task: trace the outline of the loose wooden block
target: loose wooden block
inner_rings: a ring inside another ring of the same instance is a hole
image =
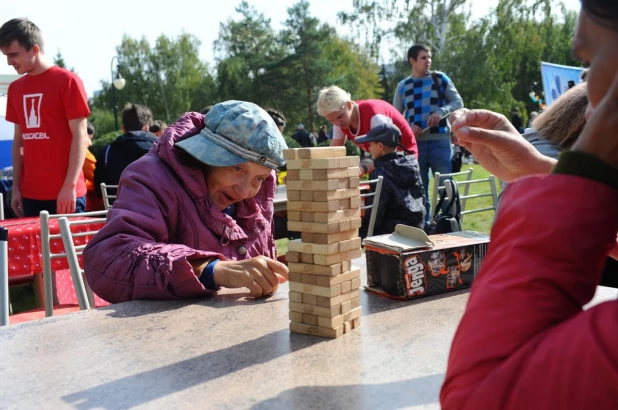
[[[292,321],[290,324],[290,332],[297,333],[313,335],[332,338],[337,338],[343,335],[343,325],[335,329],[326,328],[322,328],[318,326],[313,326]]]
[[[345,252],[341,252],[337,254],[327,255],[312,255],[312,259],[314,264],[319,265],[331,265],[336,263],[340,263],[341,261],[354,259],[359,257],[363,254],[360,248],[356,248]]]
[[[288,201],[300,201],[300,191],[294,191],[288,190],[287,193],[287,197]]]
[[[318,324],[318,316],[309,314],[302,314],[302,323],[304,323],[310,325],[317,326]]]
[[[290,311],[289,314],[289,320],[295,322],[301,322],[302,324],[303,314],[303,313],[292,311]]]
[[[321,307],[313,305],[309,305],[290,301],[289,305],[289,309],[292,311],[310,314],[318,316],[330,318],[335,317],[344,313],[341,310],[341,305],[334,306],[329,308],[325,307]]]
[[[291,282],[296,282],[301,283],[303,282],[302,273],[293,272],[289,272],[288,276],[288,280]]]
[[[351,166],[359,165],[359,161],[355,164],[350,162],[349,158],[353,158],[360,159],[357,157],[338,157],[336,158],[330,158],[308,159],[296,159],[288,160],[286,165],[287,169],[328,169],[345,168]]]
[[[347,189],[339,189],[332,191],[313,191],[313,201],[317,202],[321,202],[354,197],[358,197],[360,194],[359,188],[351,188]]]
[[[333,277],[325,276],[315,276],[315,285],[319,286],[328,287],[348,281],[351,281],[356,278],[360,278],[360,269],[355,269]]]
[[[287,173],[287,180],[289,181],[293,181],[300,180],[300,170],[288,170]]]
[[[353,230],[345,231],[327,234],[314,232],[301,232],[301,239],[303,242],[307,242],[319,244],[329,244],[353,238],[358,236],[358,229]]]
[[[287,214],[288,220],[295,221],[301,221],[301,211],[292,211],[288,210]]]
[[[289,292],[289,298],[290,302],[298,303],[302,303],[303,297],[302,293],[296,292]]]
[[[351,281],[346,281],[341,283],[341,292],[343,293],[347,293],[351,291],[352,289],[352,281],[350,280]]]
[[[322,287],[293,282],[290,282],[289,285],[291,291],[300,292],[304,294],[308,294],[317,296],[321,297],[332,298],[337,296],[341,294],[341,285],[337,285],[330,287]]]
[[[314,255],[310,253],[301,253],[301,262],[303,263],[310,264],[314,264]]]
[[[310,274],[324,276],[334,276],[338,275],[343,272],[341,263],[325,266],[311,264],[295,263],[288,263],[288,268],[290,272],[296,272],[306,274]]]
[[[324,147],[302,148],[298,149],[298,158],[303,159],[328,158],[339,157],[346,157],[346,150],[345,146],[339,146],[337,147]]]
[[[317,285],[317,278],[318,276],[310,274],[302,274],[302,283],[304,284],[313,285]]]
[[[301,190],[299,195],[300,201],[304,201],[311,202],[313,201],[313,191],[303,191]]]
[[[313,222],[318,222],[325,223],[343,220],[350,219],[359,218],[361,214],[359,208],[354,209],[338,210],[334,212],[323,213],[325,212],[316,212],[312,213]],[[303,213],[301,211],[301,221],[303,217]]]
[[[358,318],[362,315],[362,307],[358,307],[353,309],[346,313],[332,318],[318,317],[318,326],[328,328],[336,328],[343,325],[344,322]]]
[[[308,294],[305,294],[301,293],[302,295],[302,303],[306,305],[317,305],[317,296]]]
[[[298,252],[288,251],[286,254],[286,260],[289,262],[300,262],[300,260],[301,254]]]
[[[306,243],[299,239],[291,240],[288,244],[288,249],[297,252],[309,253],[316,254],[322,254],[327,255],[332,254],[339,253],[339,243],[327,244],[322,244]]]
[[[350,292],[341,294],[335,297],[317,297],[316,302],[317,306],[324,307],[331,307],[335,306],[340,305],[344,302],[355,298],[360,297],[360,289],[358,289]]]
[[[352,239],[346,240],[339,242],[339,252],[343,252],[359,248],[360,250],[361,246],[361,237],[357,237]]]
[[[297,159],[298,157],[298,150],[300,149],[284,149],[283,151],[283,155],[284,159],[289,159],[287,160],[293,159]]]
[[[352,290],[357,289],[359,289],[361,285],[361,280],[360,278],[356,278],[351,281]]]

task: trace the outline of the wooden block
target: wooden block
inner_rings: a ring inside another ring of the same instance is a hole
[[[311,285],[301,284],[303,283],[290,282],[289,285],[291,291],[312,295],[329,298],[333,298],[341,294],[341,285],[337,285],[330,287],[322,287]]]
[[[351,225],[351,229],[357,229],[361,227],[362,223],[362,218],[354,218],[350,220]]]
[[[341,314],[344,314],[352,310],[352,300],[360,299],[361,298],[357,298],[345,302],[341,304],[341,309],[340,307]]]
[[[341,294],[335,297],[317,297],[316,302],[317,306],[324,307],[331,307],[335,306],[340,305],[344,302],[355,298],[360,297],[360,288],[347,293]]]
[[[313,174],[314,170],[310,169],[300,169],[299,172],[299,176],[301,181],[313,181]]]
[[[351,197],[353,198],[349,198],[349,208],[352,209],[357,208],[361,206],[361,198],[359,197]]]
[[[294,263],[288,263],[288,268],[290,272],[296,272],[306,274],[310,274],[324,276],[334,276],[339,275],[342,271],[343,273],[342,266],[340,263],[327,266],[316,265],[312,264]]]
[[[348,167],[347,170],[347,176],[350,177],[359,177],[360,173],[360,168],[357,166],[353,167]]]
[[[362,315],[362,307],[358,307],[353,309],[346,313],[332,318],[318,317],[318,326],[328,328],[336,328],[343,325],[344,321],[349,321],[357,318]]]
[[[350,280],[351,281],[346,281],[341,283],[341,292],[343,293],[347,293],[351,291],[352,289],[352,281]]]
[[[298,170],[288,170],[287,173],[286,178],[287,176],[287,181],[293,181],[300,180],[300,171]]]
[[[303,296],[302,293],[296,292],[289,292],[289,298],[290,302],[298,303],[302,303],[303,298],[301,297]]]
[[[337,157],[346,157],[346,150],[345,146],[337,146],[335,147],[324,147],[302,148],[298,149],[298,158],[303,159],[330,158]]]
[[[291,282],[303,283],[302,273],[293,272],[289,272],[288,276],[288,280]]]
[[[314,220],[314,216],[315,212],[309,211],[301,211],[301,213],[300,217],[302,222],[315,222]]]
[[[342,231],[339,220],[337,221],[326,223],[316,223],[293,221],[288,221],[288,230],[296,232],[303,232],[318,233],[329,234],[336,233]],[[314,243],[320,243],[315,241],[311,241]]]
[[[297,159],[298,157],[298,153],[299,149],[292,149],[288,148],[283,150],[283,155],[284,159],[289,159],[287,160],[293,159]]]
[[[304,284],[313,285],[317,285],[317,278],[318,276],[310,274],[302,274],[302,283]]]
[[[353,326],[352,321],[348,321],[344,322],[344,334],[346,334],[352,331],[353,330]]]
[[[352,239],[346,240],[339,242],[339,250],[340,252],[344,252],[355,249],[360,249],[361,247],[361,240],[360,236]]]
[[[289,262],[300,262],[300,258],[301,256],[299,252],[288,251],[286,254],[286,260]]]
[[[303,314],[303,313],[293,311],[289,311],[289,320],[295,322],[301,322],[302,324]]]
[[[338,169],[322,169],[318,170],[318,169],[311,170],[311,180],[317,181],[321,181],[333,179],[349,178],[350,168],[340,168]],[[354,176],[358,176],[360,172],[356,172]],[[306,178],[309,175],[305,174]]]
[[[341,264],[341,271],[343,272],[347,272],[353,270],[352,265],[350,260],[346,260],[348,261],[342,261]]]
[[[338,210],[341,210],[350,208],[350,199],[345,199],[343,200],[337,200],[322,202],[314,202],[288,201],[287,206],[288,211],[319,212],[334,212]]]
[[[301,253],[301,263],[312,264],[314,264],[314,255],[310,253]]]
[[[319,244],[328,244],[342,241],[343,240],[351,239],[358,236],[358,229],[346,231],[328,234],[313,232],[301,232],[301,239],[303,242],[307,242]]]
[[[337,221],[349,219],[359,218],[361,214],[360,212],[360,208],[353,209],[339,210],[332,212],[314,212],[312,216],[313,216],[313,222],[319,222],[324,223]],[[302,219],[302,213],[301,216]]]
[[[360,248],[356,248],[348,251],[330,255],[312,255],[312,259],[314,264],[319,265],[331,265],[336,263],[340,263],[341,261],[354,259],[359,257],[363,254]]]
[[[295,221],[301,221],[301,211],[292,211],[288,210],[287,213],[288,220]]]
[[[352,290],[359,289],[361,285],[361,281],[360,277],[358,278],[354,278],[351,282]]]
[[[302,314],[302,323],[309,324],[307,325],[317,326],[318,324],[318,316],[309,314]]]
[[[354,188],[359,186],[360,182],[360,179],[357,175],[356,177],[350,177],[348,180],[348,187],[350,188]]]
[[[321,202],[354,197],[358,197],[360,194],[359,188],[351,188],[347,189],[340,189],[332,191],[313,191],[313,201],[317,202]]]
[[[332,338],[337,338],[343,335],[343,326],[334,329],[326,328],[322,328],[318,326],[313,326],[292,321],[290,324],[290,332],[297,333],[313,335]]]
[[[299,239],[291,240],[288,244],[288,249],[292,251],[299,252],[315,254],[320,254],[327,255],[332,254],[339,253],[339,243],[326,244],[322,244],[306,243]]]
[[[360,317],[353,319],[352,322],[353,329],[355,329],[359,327],[361,322],[361,317]]]
[[[297,191],[300,192],[299,199],[300,197],[300,201],[312,202],[313,200],[313,191]]]
[[[356,158],[358,161],[358,157],[338,157],[336,158],[330,158],[308,159],[296,159],[288,160],[286,165],[287,169],[328,169],[345,168],[349,166],[353,166],[358,165],[358,163],[349,165],[351,161],[347,158]],[[345,165],[340,165],[341,162]],[[343,160],[343,162],[339,161]]]
[[[315,285],[319,286],[328,287],[348,281],[351,281],[356,278],[360,278],[360,269],[357,268],[339,275],[333,277],[325,276],[316,276],[316,280]]]
[[[317,305],[317,296],[308,294],[302,294],[302,303],[306,305]]]
[[[321,191],[331,191],[341,189],[345,189],[349,188],[350,178],[346,178],[344,179],[334,179],[323,181],[306,180],[292,181],[288,181],[286,184],[288,189],[294,190]],[[358,184],[355,186],[358,187]]]
[[[289,309],[296,312],[305,313],[323,317],[331,318],[343,314],[341,310],[341,305],[334,306],[329,308],[325,307],[321,307],[313,305],[309,305],[290,301],[289,305]]]
[[[339,165],[341,168],[358,167],[359,167],[360,163],[360,157],[356,156],[347,156],[340,159]]]
[[[351,226],[351,220],[349,219],[339,220],[339,231],[348,231],[352,229]]]
[[[287,193],[287,197],[288,201],[300,201],[300,191],[289,191],[288,189]]]

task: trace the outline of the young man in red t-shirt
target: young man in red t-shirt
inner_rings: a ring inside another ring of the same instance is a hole
[[[71,213],[84,211],[86,188],[82,168],[89,140],[87,134],[87,118],[90,113],[84,88],[80,79],[74,73],[48,63],[43,56],[43,39],[39,28],[28,19],[11,19],[0,27],[0,50],[7,58],[8,64],[14,67],[18,74],[27,74],[9,85],[8,93],[6,119],[16,125],[12,150],[13,168],[13,182],[11,206],[18,216],[38,216],[43,209],[51,213]]]

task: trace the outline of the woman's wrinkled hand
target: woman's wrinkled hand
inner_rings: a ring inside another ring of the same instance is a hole
[[[524,139],[505,116],[488,110],[474,110],[462,109],[456,111],[451,115],[450,120],[458,145],[467,149],[482,166],[497,177],[507,182],[526,175],[550,172],[556,161],[539,153],[529,142]]]
[[[277,291],[279,283],[283,283],[287,281],[288,277],[288,268],[283,264],[275,260],[263,256],[259,256],[248,260],[230,261],[220,261],[215,265],[214,274],[215,283],[219,286],[229,288],[239,288],[244,287],[249,289],[251,296],[257,298],[273,294]]]

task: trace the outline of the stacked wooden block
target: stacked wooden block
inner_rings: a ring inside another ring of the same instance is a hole
[[[361,256],[361,240],[357,234],[361,225],[359,180],[359,157],[347,157],[345,147],[320,147],[284,150],[284,155],[287,161],[288,230],[301,232],[301,239],[290,241],[286,257],[289,269],[290,303],[290,328],[292,332],[310,334],[336,338],[360,325],[361,310],[360,301],[360,270],[351,267],[351,260]]]

